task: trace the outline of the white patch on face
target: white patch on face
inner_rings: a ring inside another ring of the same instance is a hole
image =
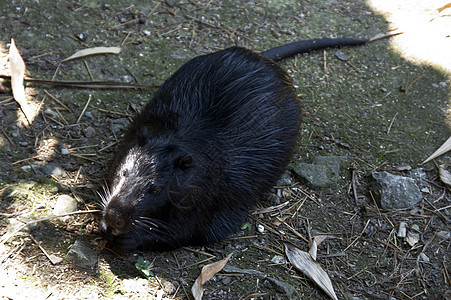
[[[125,161],[121,164],[119,169],[117,171],[115,175],[119,177],[119,181],[116,185],[112,187],[112,191],[110,197],[111,198],[115,197],[121,190],[122,187],[127,177],[122,174],[132,173],[131,172],[137,160],[137,156],[134,150],[135,149],[131,149],[126,156]]]

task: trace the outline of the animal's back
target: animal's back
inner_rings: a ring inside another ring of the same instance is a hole
[[[287,74],[273,61],[251,51],[240,48],[231,48],[225,50],[198,57],[185,64],[170,77],[136,118],[127,132],[112,165],[110,188],[113,192],[106,198],[104,217],[101,222],[102,230],[110,240],[124,249],[132,249],[139,247],[156,250],[171,249],[186,245],[205,244],[219,241],[236,231],[245,219],[248,212],[278,180],[289,162],[295,145],[300,119],[300,110],[296,93]]]
[[[205,153],[225,162],[222,166],[222,172],[237,184],[246,188],[267,191],[281,175],[292,156],[300,121],[300,109],[298,100],[290,79],[284,70],[271,60],[249,50],[241,48],[232,48],[195,58],[181,67],[163,85],[145,110],[150,118],[153,115],[167,115],[169,111],[173,119],[172,124],[176,137],[203,148]]]

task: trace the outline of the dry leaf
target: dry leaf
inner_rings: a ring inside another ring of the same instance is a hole
[[[424,164],[437,157],[451,150],[451,135],[446,142],[438,149],[428,158],[423,162],[421,163]]]
[[[78,51],[72,55],[61,61],[61,62],[65,62],[71,60],[80,58],[92,55],[103,54],[118,54],[122,51],[120,47],[95,47],[93,48],[84,49],[79,51]]]
[[[446,170],[444,165],[440,165],[439,168],[439,176],[442,182],[449,186],[451,186],[451,174],[450,172]]]
[[[228,255],[228,256],[221,260],[217,262],[209,264],[203,267],[199,276],[196,280],[191,290],[193,295],[196,300],[198,300],[202,299],[203,291],[203,285],[209,280],[218,272],[223,269],[223,268],[231,257],[233,253],[232,253]]]
[[[308,253],[310,254],[313,259],[314,260],[316,261],[317,254],[317,250],[318,242],[317,244],[316,239],[312,239],[314,240],[312,242]]]
[[[25,68],[25,64],[20,54],[15,45],[14,39],[11,39],[11,43],[9,53],[9,60],[11,76],[11,85],[14,98],[19,105],[27,120],[29,125],[30,125],[34,118],[33,109],[27,104],[25,92],[23,83],[24,81]]]
[[[336,238],[335,236],[329,235],[316,235],[312,238],[316,241],[317,245],[320,245],[325,239],[330,238]]]
[[[338,300],[329,277],[325,271],[322,268],[319,263],[314,260],[310,254],[295,247],[289,244],[285,244],[285,251],[288,259],[295,268],[302,272],[313,281],[328,295],[334,300]],[[313,244],[316,244],[315,240]]]

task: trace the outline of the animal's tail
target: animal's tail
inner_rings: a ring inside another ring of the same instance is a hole
[[[296,54],[305,53],[314,50],[320,50],[328,48],[338,47],[343,46],[352,46],[365,44],[370,40],[362,38],[324,38],[322,39],[316,39],[300,41],[287,44],[277,47],[261,52],[261,56],[262,55],[275,61],[279,61],[285,58],[292,56]]]

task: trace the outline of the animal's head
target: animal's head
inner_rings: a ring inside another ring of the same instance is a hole
[[[117,160],[113,169],[109,185],[105,190],[105,194],[102,198],[102,204],[103,213],[100,223],[100,230],[113,244],[118,242],[118,248],[133,249],[145,242],[150,243],[170,243],[169,238],[173,236],[180,226],[184,215],[194,205],[195,195],[199,190],[197,182],[202,175],[198,172],[202,168],[195,168],[196,158],[186,150],[177,146],[159,143],[158,145],[138,144],[126,151],[124,156]]]

